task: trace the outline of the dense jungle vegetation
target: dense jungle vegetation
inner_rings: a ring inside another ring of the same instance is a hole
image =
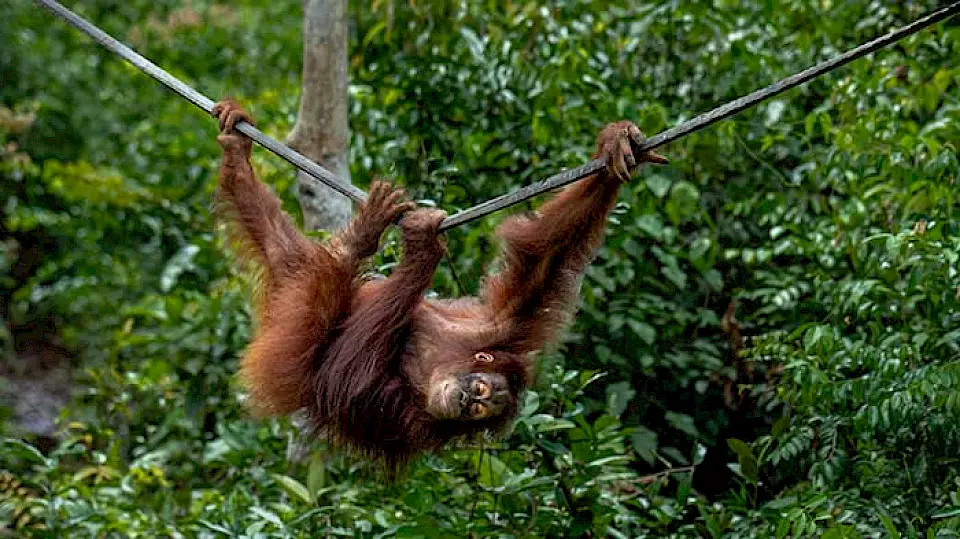
[[[250,331],[245,280],[236,273],[211,219],[210,204],[220,155],[214,121],[27,0],[0,2],[0,339],[6,395],[0,454],[0,534],[19,537],[880,537],[952,537],[960,534],[960,171],[960,24],[945,22],[729,120],[663,148],[671,166],[641,169],[621,195],[606,242],[582,285],[582,310],[560,349],[543,357],[537,387],[525,396],[521,416],[505,439],[459,446],[421,459],[396,483],[385,482],[369,464],[318,445],[299,463],[285,457],[298,437],[290,421],[255,421],[246,412],[234,372]],[[935,1],[826,0],[642,2],[410,1],[351,2],[351,174],[361,188],[375,175],[394,177],[418,197],[453,212],[587,160],[598,129],[612,120],[631,119],[650,135],[906,23],[934,8]],[[231,94],[249,106],[262,130],[281,140],[294,123],[301,80],[300,2],[189,0],[76,0],[66,4],[214,99]],[[440,296],[474,292],[496,250],[491,234],[503,213],[449,233],[448,244],[463,291],[446,262],[433,286]],[[39,436],[26,432],[15,411],[29,384],[52,365],[67,365],[71,379],[54,390],[66,403],[55,431]],[[257,170],[297,215],[294,169],[264,150],[253,151]],[[398,253],[395,233],[376,260],[387,274]]]

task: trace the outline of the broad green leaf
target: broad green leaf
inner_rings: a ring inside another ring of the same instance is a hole
[[[314,497],[307,487],[292,477],[278,474],[271,474],[270,477],[275,481],[290,495],[300,500],[305,503],[310,504],[314,503]]]

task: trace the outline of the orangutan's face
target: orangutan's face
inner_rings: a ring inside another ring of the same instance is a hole
[[[439,377],[431,383],[428,389],[427,411],[438,419],[467,420],[478,420],[491,418],[502,414],[512,399],[506,378],[497,372],[468,372],[463,374],[450,374]],[[482,352],[475,355],[475,360],[483,362],[492,362],[492,356]]]

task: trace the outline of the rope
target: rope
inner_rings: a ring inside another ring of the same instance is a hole
[[[942,7],[907,25],[756,91],[725,104],[647,139],[638,149],[642,153],[654,149],[737,114],[785,91],[807,82],[960,12],[960,0]],[[39,4],[86,34],[102,45],[211,115],[214,102],[54,0],[34,0]],[[564,171],[546,179],[482,203],[448,217],[442,222],[440,230],[445,231],[522,202],[543,193],[572,183],[604,169],[607,165],[604,160],[596,159],[578,167]],[[299,153],[266,135],[248,123],[242,122],[236,125],[237,130],[320,182],[360,204],[366,200],[366,193],[341,179]]]

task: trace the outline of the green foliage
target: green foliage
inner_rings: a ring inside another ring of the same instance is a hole
[[[0,4],[0,241],[0,350],[13,354],[12,327],[54,318],[66,346],[79,353],[76,397],[64,416],[61,439],[48,451],[9,437],[0,451],[0,524],[37,537],[575,536],[946,537],[960,533],[960,295],[957,191],[960,109],[960,29],[945,23],[664,149],[671,166],[643,169],[621,197],[606,242],[584,281],[582,312],[560,350],[543,358],[540,377],[509,436],[425,457],[397,484],[386,484],[368,465],[316,445],[306,462],[288,465],[284,457],[296,434],[289,421],[254,421],[247,416],[233,374],[250,329],[243,279],[234,274],[208,212],[219,157],[213,121],[25,0]],[[630,117],[649,135],[918,17],[936,2],[692,2],[631,5],[603,0],[566,2],[549,8],[533,2],[385,2],[351,4],[351,174],[362,187],[377,173],[397,178],[425,201],[455,211],[586,160],[597,131],[608,121]],[[70,6],[212,97],[231,94],[248,104],[262,129],[279,138],[293,125],[299,86],[301,13],[294,2],[82,1]],[[456,273],[470,293],[495,253],[491,234],[501,215],[449,233]],[[296,215],[292,170],[278,159],[257,150],[255,166]],[[724,313],[732,300],[746,346],[735,359]],[[459,293],[447,265],[434,283],[439,294]],[[391,241],[377,262],[388,272],[398,249]]]

